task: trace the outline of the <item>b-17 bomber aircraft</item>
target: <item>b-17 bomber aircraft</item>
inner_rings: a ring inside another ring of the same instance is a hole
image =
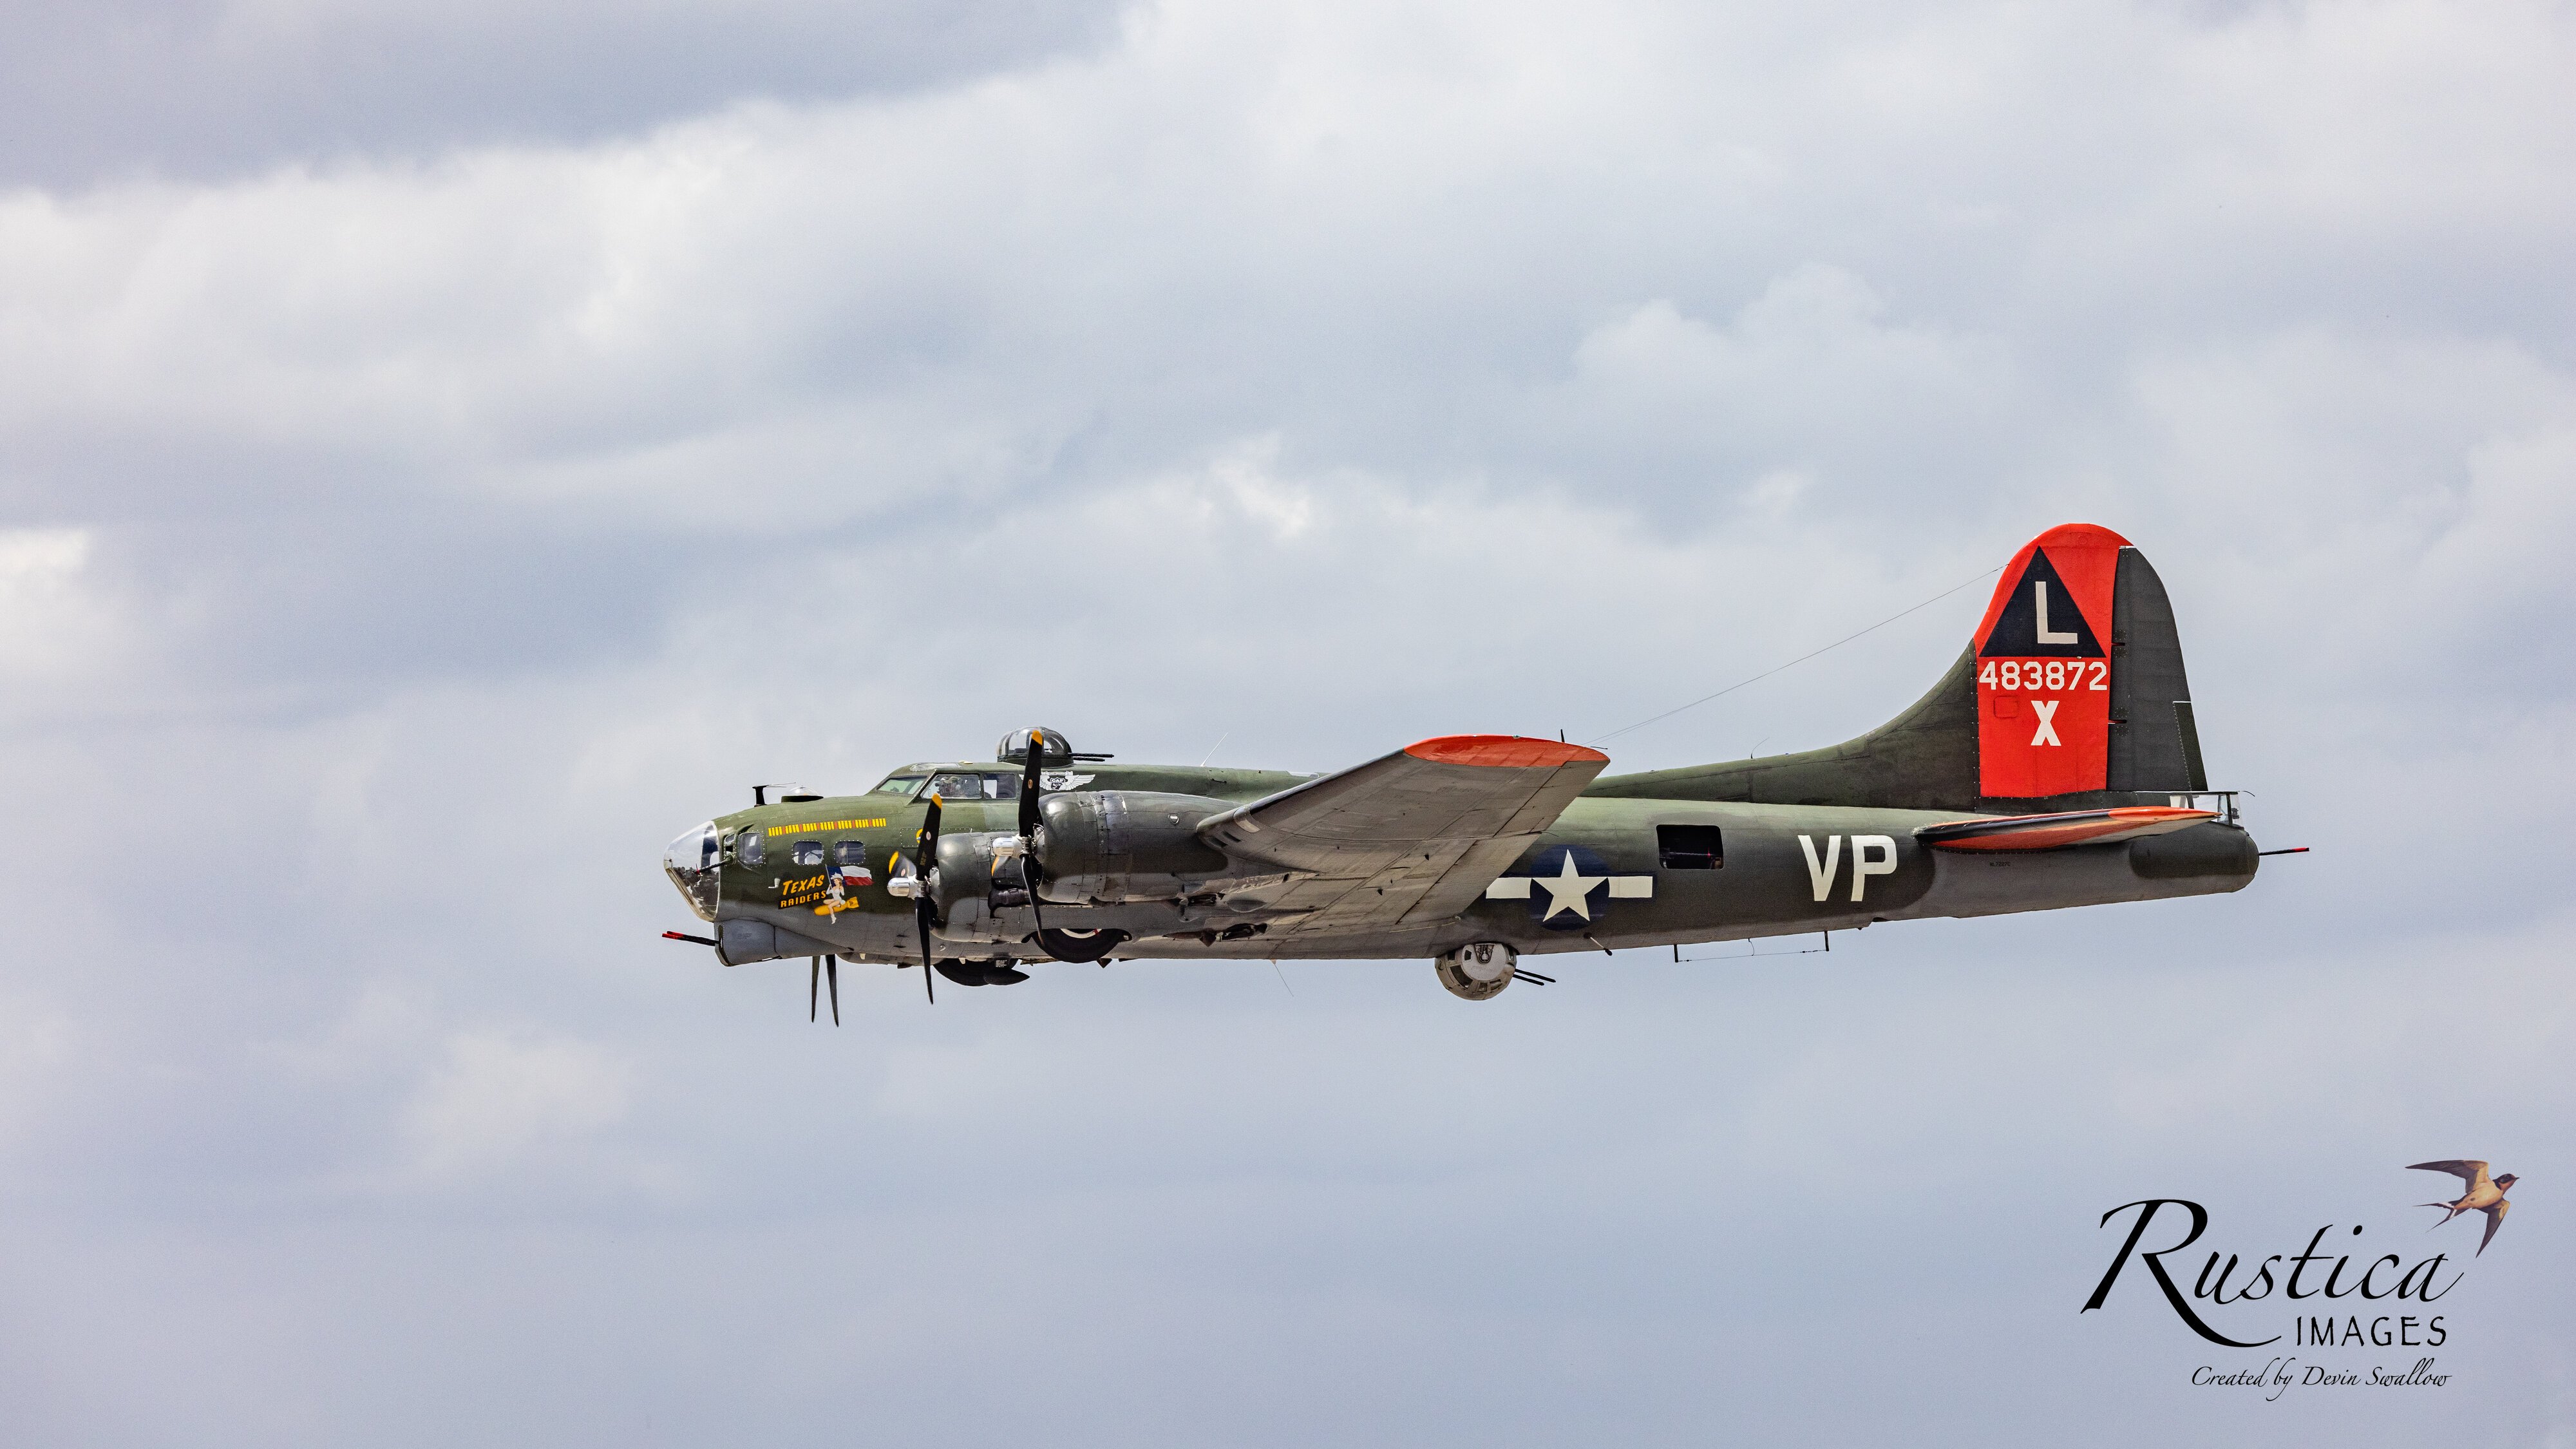
[[[1153,958],[1428,958],[1450,993],[1486,1001],[1517,980],[1545,982],[1526,957],[1815,933],[1924,917],[1966,917],[2236,891],[2253,879],[2259,856],[2228,792],[2208,789],[2175,621],[2160,579],[2139,551],[2109,529],[2079,524],[2050,529],[2007,563],[1969,647],[1923,698],[1885,725],[1828,749],[1613,776],[1605,753],[1556,740],[1473,734],[1433,737],[1332,774],[1121,763],[1076,751],[1052,728],[1009,734],[992,762],[913,763],[855,797],[756,787],[753,807],[691,827],[666,852],[667,874],[713,934],[664,933],[710,946],[723,965],[810,957],[809,993],[829,965],[836,1022],[840,960],[920,967],[967,986],[1019,983],[1029,962]]]

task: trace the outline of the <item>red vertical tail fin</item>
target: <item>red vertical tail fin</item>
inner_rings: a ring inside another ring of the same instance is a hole
[[[2115,642],[2114,611],[2117,576],[2127,540],[2097,525],[2073,524],[2053,528],[2023,547],[2007,565],[1973,639],[1980,795],[2024,800],[2108,789]]]

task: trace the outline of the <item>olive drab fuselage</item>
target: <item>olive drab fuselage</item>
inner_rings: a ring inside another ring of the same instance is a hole
[[[1847,928],[1924,916],[1969,916],[2235,890],[2252,877],[2254,848],[2243,830],[2216,820],[2171,836],[2028,856],[1958,856],[1919,844],[1914,830],[1956,818],[1958,812],[1585,796],[1457,919],[1354,939],[1273,940],[1261,886],[1221,875],[1174,876],[1168,898],[1103,900],[1042,888],[1035,912],[1008,909],[941,928],[934,946],[942,959],[1044,959],[1028,940],[1039,927],[1122,932],[1121,957],[1425,958],[1470,942],[1504,942],[1524,954],[1723,941]],[[914,789],[747,809],[711,822],[720,855],[714,904],[692,896],[704,920],[769,927],[726,938],[739,960],[832,951],[848,959],[911,962],[920,951],[910,902],[889,892],[888,882],[917,865],[916,837],[927,810]],[[1267,771],[1169,770],[1096,764],[1070,793],[1143,791],[1164,799],[1202,801],[1207,814],[1264,797],[1302,777]],[[945,833],[1009,831],[1016,802],[943,800]],[[825,874],[845,842],[867,861],[867,881],[851,883],[838,910],[825,900]],[[1678,826],[1719,849],[1682,855],[1662,848]],[[959,763],[900,771],[1005,774],[1003,767]],[[755,863],[741,858],[745,833],[758,842]]]
[[[1073,753],[1052,730],[1010,737],[995,760],[915,764],[860,795],[788,798],[713,819],[674,842],[664,864],[728,963],[799,955],[909,964],[1124,958],[1439,958],[1444,984],[1477,1000],[1501,988],[1517,957],[1830,931],[1922,917],[1983,915],[2235,891],[2254,878],[2258,854],[2229,793],[2209,790],[2173,613],[2160,581],[2135,548],[2106,529],[2070,524],[2036,538],[2008,563],[1970,646],[1922,699],[1879,729],[1826,749],[1637,774],[1603,775],[1609,757],[1585,747],[1493,736],[1442,736],[1334,774],[1123,764]],[[937,798],[937,842],[925,860],[921,835]]]

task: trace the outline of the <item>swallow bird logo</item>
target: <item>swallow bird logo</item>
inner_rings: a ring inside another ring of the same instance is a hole
[[[2454,1201],[2428,1203],[2423,1205],[2445,1209],[2446,1213],[2437,1228],[2464,1212],[2483,1212],[2488,1220],[2476,1256],[2492,1241],[2510,1206],[2504,1194],[2519,1179],[2511,1173],[2490,1179],[2488,1162],[2473,1160],[2442,1160],[2409,1165],[2409,1170],[2427,1170],[2452,1174],[2462,1179],[2467,1190]]]

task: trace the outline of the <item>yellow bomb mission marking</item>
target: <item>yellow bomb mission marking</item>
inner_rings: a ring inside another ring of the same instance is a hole
[[[767,835],[773,837],[789,834],[885,827],[889,822],[884,818],[869,819],[847,819],[835,821],[823,821],[797,825],[773,826],[767,828]]]

